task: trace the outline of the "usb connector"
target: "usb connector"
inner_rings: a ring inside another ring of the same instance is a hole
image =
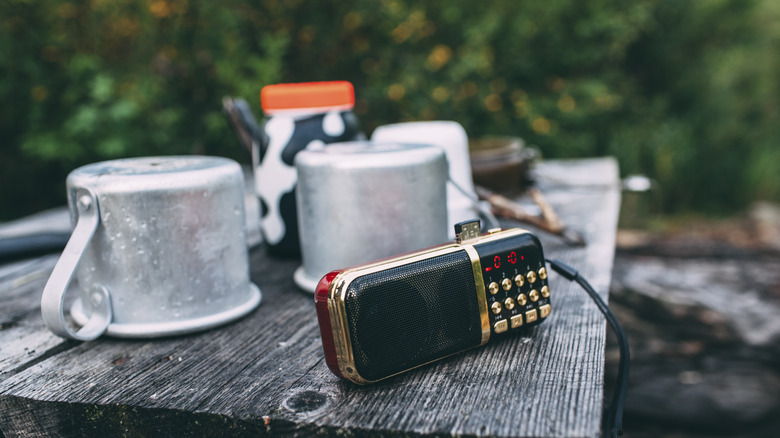
[[[454,225],[456,240],[457,243],[462,243],[479,237],[481,232],[480,221],[477,219],[460,222]]]

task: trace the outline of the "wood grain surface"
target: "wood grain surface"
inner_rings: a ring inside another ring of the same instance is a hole
[[[105,337],[89,342],[63,341],[47,331],[40,317],[40,295],[57,255],[0,266],[0,430],[7,436],[240,436],[273,435],[302,436],[342,434],[356,436],[598,436],[603,406],[605,321],[585,293],[552,272],[550,279],[553,312],[547,322],[524,333],[443,360],[371,386],[360,387],[333,377],[324,361],[312,296],[296,289],[291,276],[299,261],[268,259],[261,246],[250,253],[251,279],[263,292],[262,306],[237,322],[201,333],[153,340],[124,340]],[[568,247],[556,237],[538,232],[547,257],[557,258],[578,268],[606,299],[611,274],[620,196],[617,166],[612,158],[545,162],[536,169],[538,186],[564,222],[585,235],[587,247]],[[501,221],[506,228],[518,223]]]

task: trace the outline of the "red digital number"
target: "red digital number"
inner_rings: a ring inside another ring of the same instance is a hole
[[[501,260],[500,256],[495,256],[494,259],[494,267],[497,269],[499,269],[501,264]]]
[[[514,265],[517,261],[517,255],[515,251],[513,251],[509,253],[508,258],[508,262]]]

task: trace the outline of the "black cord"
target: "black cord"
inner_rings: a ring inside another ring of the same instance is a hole
[[[616,386],[613,395],[606,423],[605,432],[606,437],[617,437],[623,434],[622,425],[623,409],[626,396],[629,373],[630,352],[627,337],[621,325],[610,309],[584,277],[580,276],[578,271],[558,260],[546,259],[552,269],[570,281],[576,281],[589,295],[609,323],[617,337],[620,354],[619,367]]]

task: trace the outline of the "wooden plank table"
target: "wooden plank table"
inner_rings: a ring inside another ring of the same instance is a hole
[[[251,278],[263,291],[263,302],[257,310],[233,324],[193,335],[151,340],[126,340],[104,337],[92,342],[65,341],[47,331],[40,316],[40,297],[45,283],[57,259],[57,254],[0,265],[0,430],[7,436],[105,436],[316,435],[495,436],[598,436],[603,403],[605,321],[584,292],[554,273],[550,275],[553,311],[548,321],[523,335],[506,338],[370,386],[361,387],[335,378],[325,366],[312,297],[296,289],[291,277],[298,261],[269,259],[260,247],[250,252]],[[564,221],[586,235],[587,247],[567,247],[558,238],[539,232],[547,257],[555,257],[578,268],[606,300],[611,275],[620,195],[617,166],[611,158],[544,162],[537,169],[539,187]],[[502,221],[503,227],[518,225],[510,221]]]

